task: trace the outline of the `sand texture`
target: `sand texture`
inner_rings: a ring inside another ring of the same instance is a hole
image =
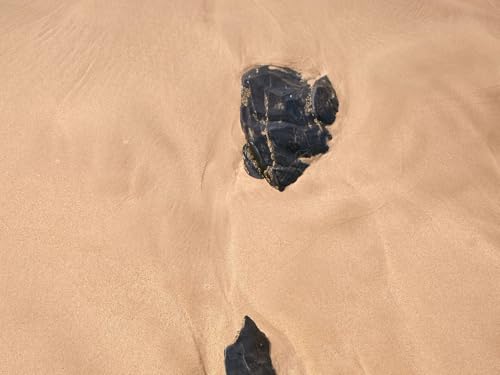
[[[496,0],[383,1],[159,0],[2,0],[0,6],[0,374],[117,374],[224,375],[224,348],[234,342],[244,316],[249,314],[270,340],[273,365],[278,375],[491,375],[500,374],[500,2]],[[287,66],[313,79],[328,74],[341,104],[327,153],[314,162],[297,181],[282,193],[244,172],[241,149],[245,141],[239,119],[241,73],[260,63]]]

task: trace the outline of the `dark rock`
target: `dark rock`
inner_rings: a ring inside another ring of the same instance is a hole
[[[304,159],[327,152],[329,148],[327,142],[332,138],[325,126],[334,123],[339,103],[331,83],[326,75],[320,78],[311,87],[298,72],[287,68],[268,66],[260,66],[246,72],[242,78],[241,125],[247,142],[243,147],[243,156],[245,169],[250,176],[261,179],[266,179],[270,185],[282,191],[289,185],[296,181],[309,165]]]
[[[336,114],[339,108],[339,103],[331,83],[328,78],[325,76],[319,79],[314,83],[312,91],[313,101],[313,110],[316,115],[316,118],[321,122],[327,125],[332,124],[335,120]]]
[[[225,361],[226,375],[276,375],[270,356],[270,342],[263,332],[262,333],[250,317],[245,316],[244,325],[235,343],[227,347],[225,351]]]

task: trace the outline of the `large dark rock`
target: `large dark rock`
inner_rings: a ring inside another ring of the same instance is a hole
[[[332,138],[326,127],[334,122],[339,105],[338,99],[330,81],[326,76],[319,78],[311,87],[298,72],[287,68],[269,66],[258,66],[246,72],[242,78],[242,94],[240,120],[247,142],[243,147],[243,156],[245,169],[250,176],[267,180],[270,185],[281,191],[296,181],[308,166],[307,158],[327,152],[329,148],[327,142]]]
[[[225,351],[225,361],[226,375],[276,375],[270,356],[270,343],[264,333],[260,331],[258,327],[250,317],[245,316],[244,325],[235,343],[227,347]]]

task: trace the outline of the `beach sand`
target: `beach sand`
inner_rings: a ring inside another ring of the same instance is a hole
[[[0,291],[0,374],[224,374],[224,348],[232,343],[248,314],[270,338],[272,359],[278,375],[389,374],[443,375],[500,373],[500,8],[498,1],[300,1],[228,0],[140,1],[43,0],[37,1],[0,1]],[[340,108],[328,153],[314,161],[298,181],[281,193],[244,172],[241,150],[245,141],[239,122],[240,74],[256,64],[286,65],[312,78],[327,74],[338,93]]]

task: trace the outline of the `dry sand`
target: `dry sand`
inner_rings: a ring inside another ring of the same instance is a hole
[[[500,4],[497,0],[389,1],[237,1],[233,0],[135,1],[3,0],[0,9],[0,374],[223,374],[223,349],[233,341],[246,313],[269,335],[277,375],[381,374],[499,374],[500,365]],[[288,65],[312,77],[328,73],[342,103],[329,153],[317,160],[295,184],[282,193],[245,174],[240,156],[244,139],[239,125],[240,75],[246,68],[261,63]]]

